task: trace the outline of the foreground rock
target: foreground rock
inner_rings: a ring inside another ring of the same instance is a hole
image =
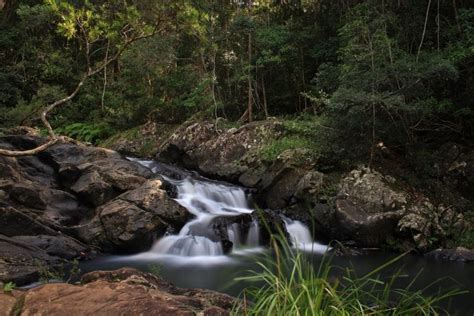
[[[194,289],[184,289],[178,288],[156,276],[128,268],[124,268],[114,271],[99,271],[86,274],[82,277],[81,285],[61,284],[47,284],[20,294],[17,290],[13,295],[0,295],[0,305],[6,311],[5,315],[10,314],[15,308],[15,315],[138,315],[228,315],[235,303],[235,299],[227,295],[208,290]]]
[[[64,265],[74,259],[84,259],[98,252],[122,252],[139,251],[151,246],[154,239],[165,232],[167,228],[180,228],[188,219],[189,214],[161,189],[162,183],[158,180],[153,180],[151,171],[137,163],[124,159],[116,152],[106,149],[92,147],[74,143],[64,142],[55,145],[37,155],[14,158],[0,156],[0,282],[14,281],[18,285],[36,281],[40,276],[39,271],[53,270]],[[38,136],[0,136],[0,147],[23,150],[33,148],[45,140]]]

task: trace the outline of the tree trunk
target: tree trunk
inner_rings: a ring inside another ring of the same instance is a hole
[[[252,87],[252,73],[251,69],[252,51],[251,40],[252,42],[252,36],[250,32],[248,35],[248,105],[247,109],[248,115],[248,121],[251,122],[253,121],[253,106]]]

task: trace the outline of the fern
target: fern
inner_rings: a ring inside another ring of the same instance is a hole
[[[104,123],[72,123],[74,124],[67,125],[63,127],[57,128],[57,132],[78,140],[96,144],[101,141],[112,135],[112,131],[108,125]]]

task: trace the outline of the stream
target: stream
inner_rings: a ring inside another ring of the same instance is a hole
[[[80,267],[83,272],[98,270],[110,270],[122,267],[133,267],[146,271],[159,272],[160,276],[180,287],[191,287],[211,289],[237,296],[249,284],[233,281],[237,277],[246,275],[248,270],[258,271],[262,269],[257,264],[270,252],[262,244],[260,230],[264,229],[255,218],[245,226],[231,220],[246,214],[255,217],[254,211],[251,207],[251,195],[247,189],[226,183],[207,179],[195,173],[152,161],[141,160],[129,158],[145,166],[176,187],[177,195],[175,200],[189,211],[194,217],[178,231],[168,233],[156,241],[149,251],[133,255],[105,257],[82,263]],[[457,262],[446,262],[413,255],[407,255],[381,273],[387,277],[400,269],[402,276],[395,286],[405,287],[417,276],[413,289],[422,289],[436,280],[441,280],[426,292],[434,294],[440,289],[444,290],[453,287],[469,290],[470,293],[452,298],[446,307],[453,313],[461,315],[474,315],[474,265]],[[301,250],[318,267],[325,253],[331,251],[328,246],[313,240],[309,228],[301,222],[287,218],[283,218],[286,230],[293,246]],[[335,256],[332,260],[332,265],[343,268],[352,268],[360,277],[387,262],[399,254],[377,252],[370,255],[358,256]],[[215,223],[222,219],[226,219],[220,229],[224,229],[230,243],[224,244]]]

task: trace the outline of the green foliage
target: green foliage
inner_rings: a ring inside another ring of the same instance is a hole
[[[285,136],[278,139],[274,139],[269,142],[262,147],[260,151],[260,154],[264,160],[271,161],[275,161],[281,153],[287,150],[297,150],[295,149],[309,150],[313,147],[313,143],[309,140],[305,138],[301,137],[293,136]]]
[[[147,266],[149,273],[150,273],[158,277],[161,277],[162,268],[163,267],[157,264],[151,264]]]
[[[57,129],[55,130],[60,134],[62,134],[78,140],[92,143],[96,144],[101,141],[112,135],[110,127],[103,123],[92,124],[86,123],[74,123]]]
[[[382,271],[399,260],[403,255],[399,256],[361,277],[350,269],[336,273],[337,277],[332,276],[337,268],[331,266],[331,259],[325,256],[320,265],[315,269],[310,261],[300,252],[289,247],[286,241],[274,242],[276,259],[269,257],[266,261],[258,263],[263,272],[255,272],[249,271],[249,276],[241,277],[236,280],[255,283],[256,286],[245,289],[240,297],[245,301],[235,306],[233,313],[237,315],[243,314],[248,315],[422,315],[443,313],[442,309],[438,307],[439,303],[455,295],[466,294],[458,290],[446,291],[435,296],[428,294],[428,289],[418,291],[410,290],[414,280],[405,288],[395,288],[395,282],[403,276],[398,272],[387,278],[383,278],[379,276]],[[430,286],[436,286],[436,281]]]
[[[48,283],[51,281],[60,281],[69,282],[72,280],[77,278],[81,273],[79,266],[79,262],[77,259],[73,259],[73,260],[66,262],[61,263],[61,264],[54,267],[49,266],[38,260],[35,263],[39,276],[39,281],[42,283]]]
[[[13,282],[8,282],[3,285],[3,292],[9,294],[7,293],[11,293],[16,287],[16,284]]]
[[[470,249],[474,249],[474,230],[470,229],[469,229],[462,232],[456,241],[457,246],[465,247],[466,248]]]
[[[125,42],[137,35],[149,33],[157,20],[160,34],[131,44],[118,60],[108,65],[106,69],[89,80],[71,102],[51,115],[53,126],[94,142],[104,137],[94,127],[104,124],[114,131],[127,130],[150,121],[165,123],[179,123],[198,113],[209,118],[222,117],[236,122],[245,111],[250,97],[256,120],[271,115],[312,116],[307,119],[290,120],[295,127],[288,127],[288,134],[267,149],[268,158],[274,159],[282,150],[308,145],[315,146],[317,154],[333,152],[339,158],[367,157],[374,144],[380,142],[401,152],[418,143],[459,139],[467,144],[474,134],[473,50],[474,44],[474,4],[465,1],[453,4],[446,1],[430,8],[425,32],[427,0],[408,5],[376,0],[319,2],[315,1],[259,1],[250,6],[234,1],[217,4],[210,0],[169,2],[145,1],[39,1],[19,0],[0,22],[0,119],[3,126],[20,124],[38,125],[37,113],[40,108],[71,93],[89,65],[94,68],[122,49]],[[91,53],[87,59],[85,53],[88,47]],[[79,122],[85,122],[86,126],[74,126]]]

